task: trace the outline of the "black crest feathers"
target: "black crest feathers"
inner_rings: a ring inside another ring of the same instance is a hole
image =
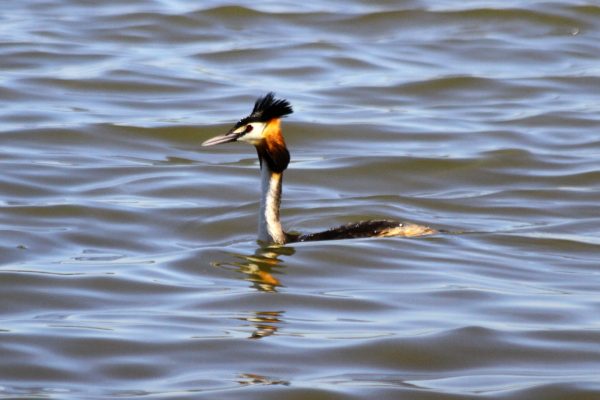
[[[264,96],[257,99],[251,114],[249,118],[260,121],[266,122],[274,118],[278,118],[293,113],[292,105],[285,99],[275,99],[274,92],[270,92]]]
[[[273,92],[269,92],[263,97],[259,97],[256,101],[252,113],[248,116],[240,120],[235,124],[234,129],[235,129],[252,122],[267,122],[272,119],[281,117],[293,113],[292,105],[286,99],[275,99]]]

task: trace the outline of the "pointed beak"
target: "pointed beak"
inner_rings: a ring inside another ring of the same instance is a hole
[[[231,142],[235,141],[241,136],[240,133],[235,133],[233,130],[225,134],[217,136],[207,140],[202,143],[202,146],[211,146],[219,144]]]

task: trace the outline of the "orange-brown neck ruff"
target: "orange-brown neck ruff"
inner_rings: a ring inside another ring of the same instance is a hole
[[[263,134],[264,138],[262,142],[255,146],[257,150],[258,156],[262,167],[263,161],[266,162],[269,169],[274,172],[279,173],[283,172],[288,166],[290,159],[290,155],[288,151],[283,137],[281,133],[281,121],[279,118],[275,118],[268,121]]]

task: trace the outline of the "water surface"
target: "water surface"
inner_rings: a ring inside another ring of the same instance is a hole
[[[0,20],[0,167],[0,398],[86,398],[427,399],[590,399],[600,397],[600,229],[600,67],[600,9],[594,2],[406,1],[203,2],[134,0],[102,2],[24,0],[5,4]],[[367,218],[392,218],[422,223],[454,232],[426,238],[337,241],[267,248],[256,243],[259,173],[254,150],[239,143],[201,149],[200,142],[222,132],[249,112],[256,97],[272,90],[291,101],[296,111],[283,124],[292,160],[284,182],[283,219],[287,230],[308,232]]]

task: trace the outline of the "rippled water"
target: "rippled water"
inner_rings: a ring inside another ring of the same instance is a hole
[[[26,0],[5,2],[0,18],[0,166],[0,398],[78,398],[435,399],[600,399],[600,62],[600,7],[594,1],[341,1],[317,2],[138,0],[96,2]],[[255,241],[259,176],[254,150],[239,143],[203,149],[200,142],[223,131],[249,111],[255,98],[271,89],[292,102],[296,111],[283,125],[293,160],[285,177],[283,217],[287,229],[308,232],[366,218],[385,217],[410,220],[455,232],[422,239],[386,239],[307,243],[279,248],[260,248]]]

